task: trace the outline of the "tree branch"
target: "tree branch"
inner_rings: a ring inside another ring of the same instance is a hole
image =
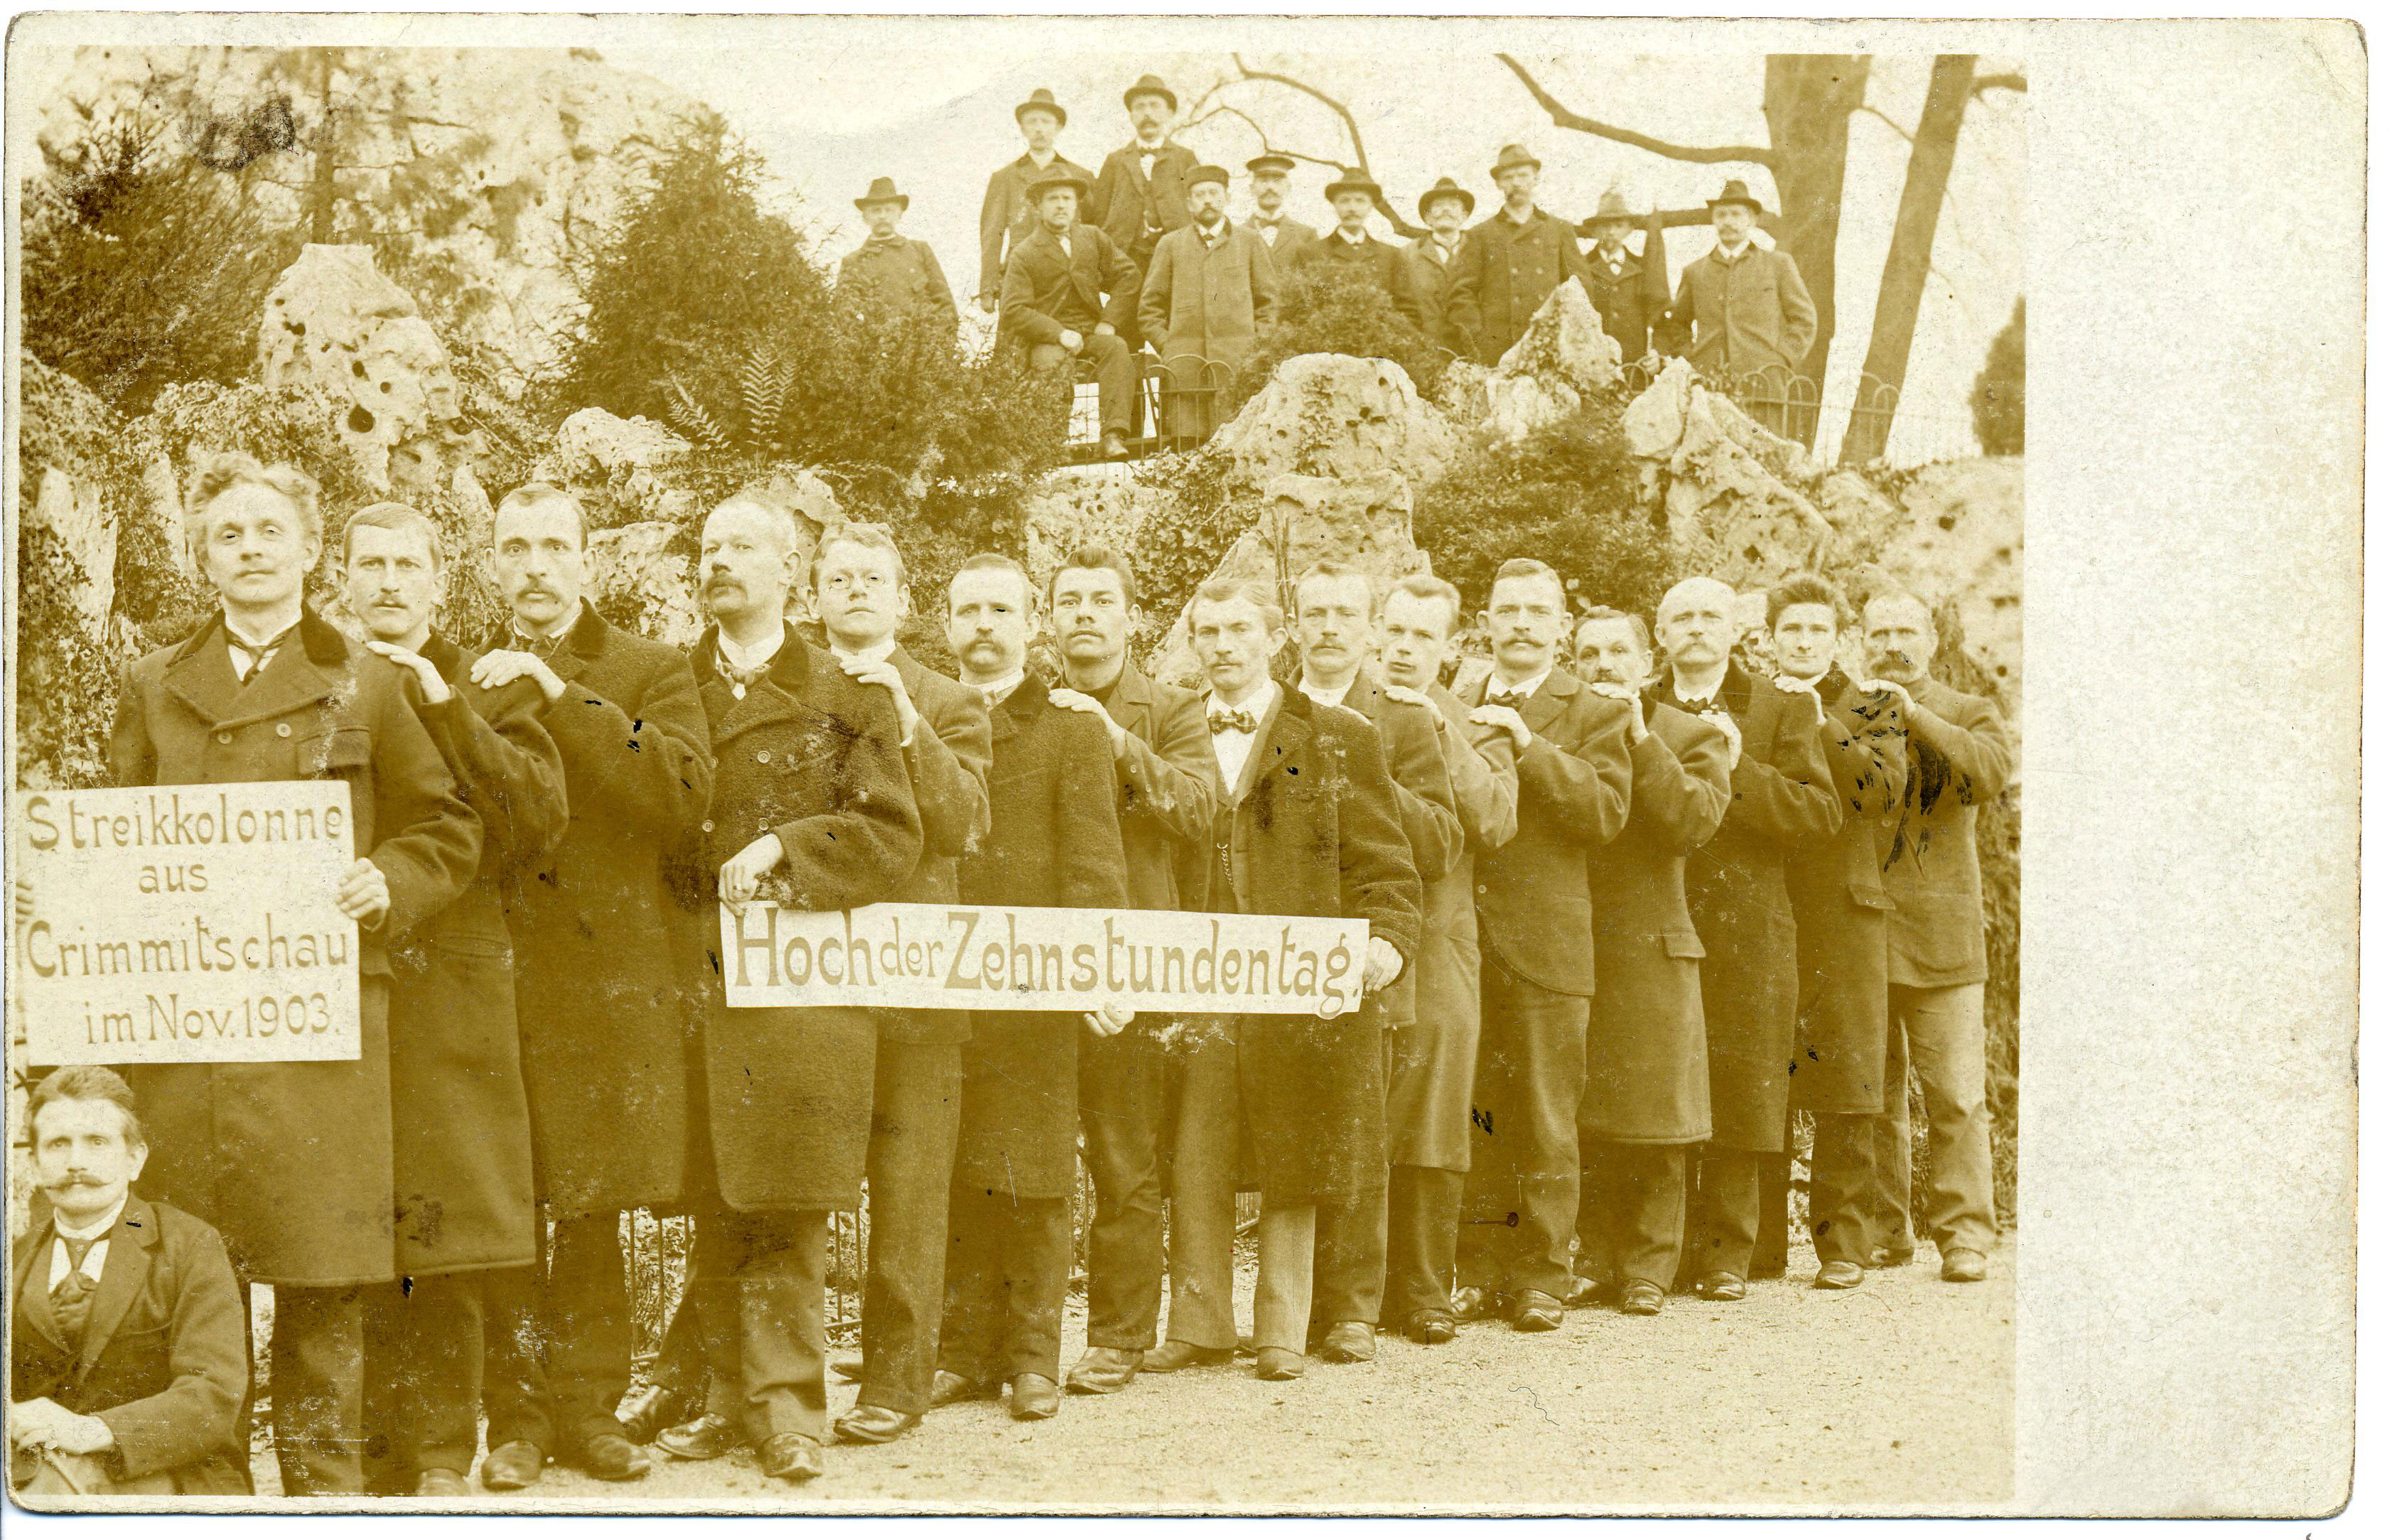
[[[1735,145],[1705,147],[1677,144],[1584,117],[1568,109],[1547,90],[1524,66],[1508,54],[1496,54],[1551,117],[1555,126],[1636,147],[1669,159],[1696,163],[1755,163],[1776,172],[1779,160],[1775,151],[1767,146]]]
[[[2001,72],[1975,76],[1970,83],[1970,94],[1972,98],[1980,95],[1988,90],[2011,90],[2024,94],[2028,89],[2025,76],[2019,72]]]
[[[1346,130],[1356,156],[1351,165],[1306,153],[1276,147],[1264,129],[1245,111],[1222,102],[1208,106],[1188,121],[1194,125],[1222,112],[1243,120],[1260,138],[1263,152],[1287,156],[1295,160],[1330,167],[1341,172],[1356,168],[1374,178],[1364,137],[1353,114],[1345,103],[1319,89],[1282,74],[1250,69],[1236,54],[1232,56],[1240,82],[1276,83],[1300,92],[1335,112]],[[1428,233],[1426,227],[1409,222],[1386,198],[1379,196],[1374,204],[1398,236],[1412,239]],[[1210,103],[1228,82],[1221,81],[1195,102],[1196,110]]]
[[[1356,165],[1362,170],[1368,170],[1369,158],[1363,136],[1352,113],[1346,104],[1324,91],[1290,76],[1279,74],[1249,69],[1236,54],[1232,56],[1238,74],[1243,79],[1277,83],[1297,90],[1318,101],[1336,113],[1347,131],[1357,157]]]
[[[1879,108],[1863,104],[1855,110],[1874,117],[1890,128],[1906,143],[1915,144],[1915,135],[1904,129],[1895,119]]]
[[[1348,169],[1344,162],[1275,145],[1266,131],[1247,111],[1221,102],[1190,120],[1187,127],[1195,127],[1221,114],[1236,117],[1250,128],[1260,140],[1263,153],[1286,156],[1295,160],[1331,167],[1339,171]]]

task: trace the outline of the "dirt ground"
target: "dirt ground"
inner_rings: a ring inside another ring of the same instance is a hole
[[[1262,1383],[1242,1356],[1233,1366],[1144,1377],[1111,1397],[1068,1396],[1056,1420],[1018,1423],[996,1402],[946,1408],[890,1447],[831,1446],[823,1478],[798,1488],[763,1478],[746,1454],[704,1464],[657,1460],[647,1479],[617,1486],[554,1467],[526,1497],[570,1505],[674,1510],[757,1506],[829,1510],[893,1508],[1433,1511],[1501,1507],[1670,1509],[1690,1506],[1957,1506],[2006,1500],[2013,1488],[2014,1244],[2006,1240],[1983,1285],[1943,1285],[1931,1246],[1907,1270],[1877,1271],[1855,1292],[1816,1292],[1808,1273],[1754,1285],[1746,1300],[1724,1305],[1680,1295],[1652,1320],[1578,1310],[1556,1334],[1517,1334],[1499,1322],[1475,1323],[1442,1348],[1381,1335],[1373,1364],[1337,1367],[1314,1360],[1300,1382]],[[1081,1301],[1071,1301],[1067,1361],[1082,1350]],[[261,1451],[259,1491],[275,1491],[272,1458]],[[855,1392],[837,1382],[832,1411],[846,1410]],[[456,1508],[501,1509],[501,1500],[480,1496]]]

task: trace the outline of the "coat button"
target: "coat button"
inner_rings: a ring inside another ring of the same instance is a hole
[[[1488,890],[1487,886],[1480,884],[1476,887],[1475,891],[1481,896],[1487,894]]]
[[[221,745],[229,745],[232,740],[232,734],[228,731],[219,731],[215,736],[216,742]]]
[[[762,749],[757,752],[756,757],[757,762],[763,764],[769,763],[771,760],[771,752],[766,749]]]
[[[292,735],[292,728],[290,724],[285,722],[278,722],[275,728],[276,736],[282,738],[289,738]]]
[[[705,833],[713,832],[714,827],[713,819],[704,819],[700,825],[701,832]]]

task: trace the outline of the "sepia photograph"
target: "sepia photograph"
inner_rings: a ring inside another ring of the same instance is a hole
[[[21,1508],[291,1512],[1991,1513],[2021,1511],[2021,810],[2026,744],[2031,124],[2049,87],[2024,49],[1762,48],[1735,22],[1630,48],[1606,23],[1248,22],[1239,30],[1037,18],[487,19],[420,34],[387,18],[21,17],[7,53],[11,475],[7,1459]]]

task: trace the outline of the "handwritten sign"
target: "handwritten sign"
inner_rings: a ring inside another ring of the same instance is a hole
[[[34,916],[17,928],[12,993],[23,1013],[29,1060],[40,1064],[354,1060],[360,1057],[357,928],[333,902],[340,875],[354,859],[350,789],[343,781],[322,780],[14,793],[11,808],[17,872],[32,881]]]
[[[729,1006],[861,1006],[989,1011],[1079,1011],[1116,1002],[1145,1011],[1339,1016],[1360,1008],[1369,928],[1366,920],[1160,911],[888,903],[845,912],[804,912],[756,902],[720,911],[726,998]]]

